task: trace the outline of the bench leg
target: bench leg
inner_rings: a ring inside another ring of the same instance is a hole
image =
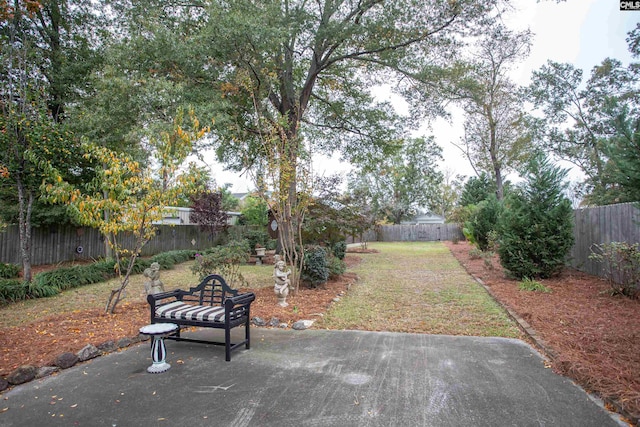
[[[230,328],[225,328],[225,358],[227,362],[231,360],[230,354],[231,350],[231,345]]]
[[[245,324],[245,337],[246,349],[250,349],[250,323],[248,317],[247,320]]]

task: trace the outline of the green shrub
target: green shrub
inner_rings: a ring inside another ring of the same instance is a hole
[[[188,261],[194,258],[196,251],[194,250],[175,250],[162,253],[155,255],[150,259],[150,263],[157,262],[162,269],[171,269],[177,264],[183,263]]]
[[[0,279],[0,304],[5,304],[33,298],[37,298],[48,297],[56,295],[60,292],[58,288],[46,285],[38,285],[34,283],[27,283],[20,280],[12,279]]]
[[[475,247],[469,250],[469,259],[476,260],[483,259],[485,268],[492,270],[494,269],[493,260],[495,253],[492,251],[483,251]]]
[[[266,230],[267,229],[260,229],[250,228],[243,232],[242,238],[248,241],[249,248],[253,251],[258,243],[260,246],[267,248],[271,239],[270,238]]]
[[[539,282],[525,277],[519,284],[519,289],[526,291],[535,291],[539,292],[550,293],[551,290]]]
[[[60,268],[42,273],[36,274],[30,284],[25,284],[17,280],[4,280],[0,277],[0,303],[4,303],[32,298],[37,298],[53,296],[64,290],[105,281],[117,276],[117,272],[114,260],[102,260],[91,264]],[[162,253],[154,256],[149,259],[137,258],[133,270],[133,274],[140,274],[154,262],[158,262],[164,269],[172,268],[175,264],[185,262],[193,258],[197,252],[192,250],[178,250]],[[124,266],[128,259],[123,259]]]
[[[91,264],[60,268],[35,275],[32,282],[33,289],[39,289],[38,293],[46,294],[51,292],[46,290],[49,286],[60,291],[90,284],[98,283],[109,279],[116,276],[115,263],[112,261],[100,261],[95,263]]]
[[[594,244],[591,249],[592,253],[589,258],[601,263],[606,277],[611,287],[611,293],[614,295],[623,295],[632,298],[637,298],[640,294],[640,247],[638,243],[631,245],[626,242],[613,242],[602,244]]]
[[[501,210],[501,205],[495,195],[490,195],[487,199],[479,203],[476,210],[472,215],[470,219],[465,225],[468,231],[472,236],[473,242],[477,245],[480,250],[485,251],[493,249],[490,245],[492,242],[492,233],[495,237],[495,232],[500,214]]]
[[[501,264],[512,277],[521,279],[525,277],[534,278],[547,278],[559,272],[562,268],[573,244],[573,212],[570,201],[564,195],[566,171],[552,165],[544,155],[536,155],[531,159],[526,172],[524,185],[517,191],[511,192],[505,201],[498,228],[500,239],[498,250]]]
[[[110,259],[111,260],[105,260],[97,261],[90,265],[90,268],[101,274],[104,278],[104,281],[116,276],[115,261]]]
[[[45,285],[39,285],[32,282],[32,283],[26,285],[27,289],[28,297],[31,298],[42,298],[51,297],[56,295],[60,293],[59,289],[53,286]]]
[[[37,274],[33,280],[34,286],[39,287],[44,287],[48,286],[63,290],[70,289],[80,285],[79,280],[80,280],[78,268],[74,267],[66,267]]]
[[[481,249],[474,247],[469,250],[469,255],[470,259],[475,260],[482,259],[483,257],[483,252]]]
[[[344,259],[346,255],[346,250],[347,246],[345,241],[339,241],[334,244],[332,248],[333,252],[333,255],[340,260],[344,260]]]
[[[196,261],[190,270],[198,276],[200,280],[211,274],[217,274],[222,276],[232,288],[246,282],[239,270],[240,265],[248,262],[250,248],[247,240],[236,241],[229,241],[229,243],[223,246],[217,246],[209,249],[202,254],[195,254]]]
[[[487,241],[488,251],[492,253],[492,255],[497,251],[499,244],[499,236],[498,231],[495,229],[490,231],[487,235]]]
[[[25,283],[20,280],[14,279],[0,279],[0,303],[3,304],[14,302],[26,299],[28,297],[27,286]]]
[[[476,214],[479,209],[478,205],[469,205],[465,206],[456,208],[454,222],[457,222],[460,226],[463,235],[466,241],[467,241],[473,245],[476,245],[476,243],[473,232],[472,221]]]
[[[466,222],[468,222],[474,214],[477,208],[475,204],[463,206],[458,206],[454,207],[449,217],[448,222],[455,223],[459,224],[462,228]]]
[[[341,259],[335,256],[329,256],[327,267],[329,271],[329,277],[336,277],[341,275],[345,273],[346,269],[346,263]]]
[[[10,264],[0,263],[0,278],[10,279],[17,278],[19,275],[20,271],[20,267],[14,264]]]
[[[485,255],[483,259],[484,263],[484,267],[489,270],[494,270],[493,259],[493,252],[485,252]]]
[[[267,250],[275,250],[277,249],[278,241],[277,239],[269,239],[266,246],[265,246]]]
[[[309,283],[312,287],[316,287],[321,284],[326,283],[330,274],[327,257],[327,253],[324,247],[318,246],[312,246],[305,249],[304,259],[304,263],[301,276],[302,280]]]
[[[150,267],[152,263],[151,259],[147,258],[143,258],[137,257],[133,266],[131,273],[134,274],[143,274],[144,270]],[[128,266],[128,260],[124,260],[121,264],[123,269],[126,269]],[[123,274],[125,273],[123,270]]]

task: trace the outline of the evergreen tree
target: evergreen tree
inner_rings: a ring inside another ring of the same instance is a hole
[[[495,194],[496,189],[495,186],[491,179],[486,172],[482,172],[478,177],[470,177],[464,184],[459,201],[459,206],[475,205],[488,198],[490,194]]]
[[[502,266],[517,278],[546,278],[558,273],[564,264],[568,253],[573,244],[573,220],[571,203],[563,193],[566,186],[565,179],[567,171],[552,164],[544,154],[539,153],[529,162],[525,175],[525,183],[506,197],[504,210],[500,217],[498,228],[500,236],[499,256]]]

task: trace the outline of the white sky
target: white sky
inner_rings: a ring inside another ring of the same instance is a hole
[[[528,59],[514,68],[513,75],[514,80],[521,85],[528,85],[532,71],[537,70],[550,59],[557,62],[567,62],[583,70],[583,76],[588,77],[592,68],[608,57],[617,58],[627,65],[631,59],[626,42],[627,32],[633,29],[640,20],[640,11],[620,11],[618,0],[568,0],[558,4],[553,0],[546,0],[539,3],[534,0],[513,0],[512,4],[517,8],[505,22],[510,27],[514,29],[530,28],[534,35],[531,53]],[[434,123],[430,132],[426,123],[415,136],[433,134],[436,140],[443,148],[445,160],[441,166],[442,171],[449,170],[459,174],[470,176],[474,173],[468,163],[451,143],[460,141],[463,118],[454,116],[452,124],[440,119]],[[221,167],[214,167],[213,176],[219,185],[231,182],[233,192],[244,192],[253,189],[251,181],[229,172],[224,172]],[[329,174],[349,170],[349,165],[341,163],[336,155],[333,159],[319,159],[313,164],[317,174]],[[378,97],[394,101],[402,111],[402,100],[398,101],[388,90],[381,90]]]

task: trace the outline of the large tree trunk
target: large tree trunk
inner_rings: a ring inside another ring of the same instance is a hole
[[[290,279],[293,292],[297,293],[299,289],[300,279],[300,274],[302,269],[304,257],[302,243],[300,238],[301,218],[299,206],[300,202],[299,198],[298,179],[298,151],[299,147],[295,131],[292,131],[284,137],[288,140],[281,158],[287,159],[280,164],[280,189],[281,195],[287,195],[280,204],[281,206],[281,220],[283,224],[280,235],[282,245],[286,260],[291,267],[292,274]]]
[[[489,149],[491,162],[493,167],[496,186],[496,197],[498,200],[502,200],[504,196],[503,185],[503,180],[501,172],[501,165],[498,158],[499,144],[497,137],[497,125],[493,117],[492,108],[489,106],[485,108],[489,124],[490,140],[490,145]]]
[[[30,251],[31,245],[31,222],[30,222],[33,203],[34,200],[32,192],[27,190],[19,174],[18,173],[17,182],[17,187],[19,206],[19,226],[20,252],[23,269],[23,280],[26,282],[31,282],[32,278],[31,263],[31,255]]]
[[[113,250],[109,241],[113,241],[113,236],[109,235],[110,236],[104,236],[104,241],[105,259],[110,259],[114,257]],[[110,211],[107,209],[105,209],[104,214],[104,219],[107,224],[110,220]],[[108,199],[108,195],[106,189],[103,193],[104,200]]]

